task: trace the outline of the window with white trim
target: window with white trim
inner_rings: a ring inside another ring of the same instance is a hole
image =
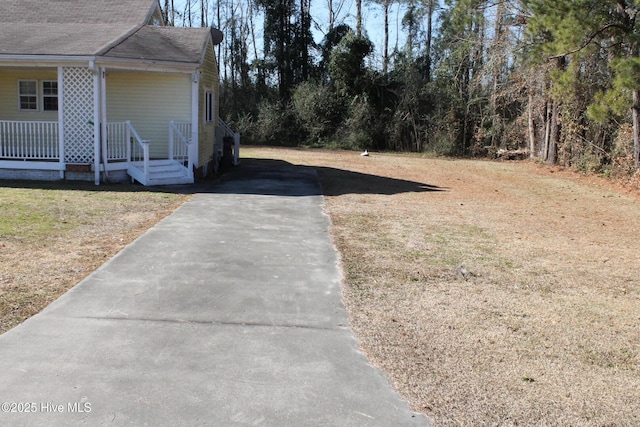
[[[58,81],[42,81],[42,101],[43,111],[58,111]]]
[[[214,92],[208,89],[205,93],[205,123],[212,123],[215,119],[215,103]]]
[[[38,111],[38,105],[37,80],[21,80],[18,82],[19,90],[19,111]]]

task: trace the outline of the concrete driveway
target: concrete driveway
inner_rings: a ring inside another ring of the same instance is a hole
[[[134,425],[139,426],[400,426],[429,425],[426,418],[409,410],[407,403],[394,392],[381,372],[370,365],[359,350],[340,297],[341,279],[335,250],[328,235],[329,219],[323,213],[323,200],[314,170],[283,164],[246,163],[226,175],[222,182],[207,188],[151,229],[50,306],[21,325],[0,336],[0,426]]]

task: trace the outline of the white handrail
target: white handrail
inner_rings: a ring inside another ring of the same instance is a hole
[[[138,142],[128,149],[129,161],[136,168],[142,161],[145,184],[149,179],[149,165],[150,161],[149,146],[150,141],[142,139],[131,123],[130,121],[126,121],[127,133],[127,141],[131,141],[132,136]],[[140,150],[142,150],[142,156],[140,156]]]
[[[220,118],[219,119],[220,128],[221,126],[225,132],[225,136],[233,136],[236,132],[227,124]]]
[[[220,118],[218,118],[219,125],[224,130],[224,136],[228,136],[233,137],[234,141],[234,162],[233,160],[234,165],[239,165],[240,139],[240,133],[235,131],[227,124]]]
[[[180,122],[170,121],[169,126],[169,159],[181,162],[183,166],[185,162],[187,163],[186,170],[189,178],[193,179],[193,159],[191,153],[191,139],[186,137],[185,133],[190,134],[191,128],[191,122]],[[176,135],[178,140],[179,144],[175,145],[175,139]]]
[[[189,140],[179,128],[173,120],[172,122],[171,120],[170,125],[173,130],[178,136],[185,144],[190,144],[191,141]]]

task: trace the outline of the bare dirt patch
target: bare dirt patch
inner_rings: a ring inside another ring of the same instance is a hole
[[[435,159],[418,156],[374,153],[369,157],[360,157],[360,153],[262,148],[247,148],[242,157],[276,159],[316,167],[326,196],[326,208],[333,221],[332,232],[341,255],[345,279],[343,297],[362,348],[373,363],[381,367],[415,409],[426,413],[438,425],[536,425],[625,426],[640,425],[640,201],[637,191],[616,187],[613,183],[527,162],[493,162]]]
[[[150,227],[171,212],[189,197],[184,195],[149,191],[138,186],[120,185],[94,187],[90,184],[78,183],[19,183],[0,182],[0,334],[38,312],[73,286]]]

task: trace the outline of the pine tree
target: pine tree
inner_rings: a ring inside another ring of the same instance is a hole
[[[620,113],[623,108],[630,112],[634,133],[634,148],[633,156],[635,167],[639,168],[640,156],[640,85],[638,59],[640,52],[640,30],[637,26],[637,17],[640,12],[640,4],[636,1],[617,0],[605,2],[589,0],[561,0],[552,2],[540,0],[526,2],[532,13],[529,29],[540,48],[538,54],[561,65],[551,76],[555,95],[555,102],[566,99],[568,94],[579,95],[575,89],[580,83],[579,78],[586,78],[584,71],[587,68],[597,69],[593,63],[599,61],[606,62],[610,75],[615,76],[607,82],[601,83],[601,93],[594,99],[589,99],[590,109],[590,117],[601,121],[606,119],[606,112]]]

